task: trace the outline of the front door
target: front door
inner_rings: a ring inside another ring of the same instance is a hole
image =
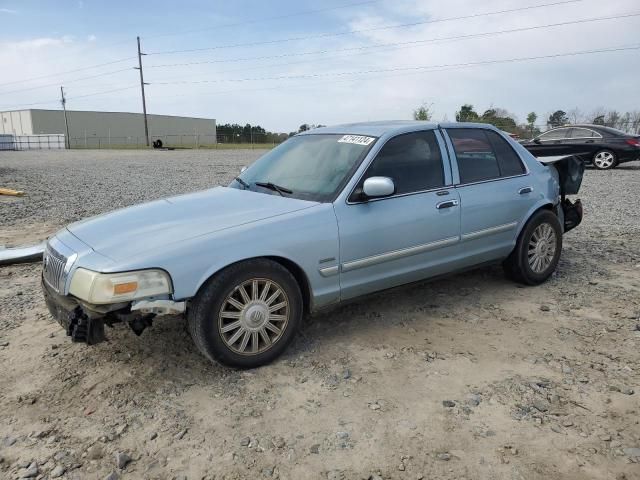
[[[431,130],[398,135],[387,142],[362,176],[354,191],[358,193],[367,177],[390,177],[394,182],[396,189],[394,194],[386,198],[364,199],[351,194],[348,201],[335,204],[340,238],[340,274],[341,298],[345,299],[410,282],[444,272],[449,268],[448,264],[458,248],[460,229],[460,199],[456,190],[452,185],[448,159],[437,138],[440,134]]]

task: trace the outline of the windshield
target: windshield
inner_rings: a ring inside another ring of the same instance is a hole
[[[332,201],[350,177],[375,142],[375,137],[337,134],[309,134],[293,137],[264,155],[242,173],[229,186],[235,188],[252,190],[270,194],[322,202]]]

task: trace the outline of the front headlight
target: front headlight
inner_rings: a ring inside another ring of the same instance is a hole
[[[79,267],[74,273],[70,284],[69,293],[80,299],[92,304],[109,304],[123,302],[148,297],[172,293],[170,277],[167,273],[161,270],[147,270],[119,273],[107,274],[90,271]]]

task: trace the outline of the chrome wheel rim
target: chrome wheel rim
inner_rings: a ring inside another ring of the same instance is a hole
[[[597,167],[605,169],[609,168],[613,165],[614,161],[614,157],[612,153],[608,152],[600,152],[595,155],[594,159],[594,163],[595,163]]]
[[[552,262],[555,255],[557,246],[556,237],[556,232],[549,223],[541,223],[534,231],[529,242],[528,253],[528,262],[531,269],[536,273],[543,273],[548,269]]]
[[[218,326],[220,335],[227,347],[236,353],[243,355],[257,355],[270,349],[280,339],[288,324],[290,312],[289,300],[283,288],[272,280],[261,278],[254,278],[237,285],[225,299],[218,315]]]

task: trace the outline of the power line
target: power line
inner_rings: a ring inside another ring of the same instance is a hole
[[[118,88],[95,92],[87,94],[79,95],[70,97],[66,97],[66,101],[73,100],[100,95],[138,88],[140,87],[137,85],[131,86]],[[59,99],[58,100],[46,101],[42,101],[30,103],[16,104],[3,106],[1,110],[14,109],[22,109],[22,107],[39,106],[44,105],[57,104],[61,103]]]
[[[144,39],[158,38],[163,37],[181,35],[195,33],[217,29],[234,27],[258,23],[263,23],[269,21],[283,19],[335,10],[376,3],[378,3],[382,0],[369,0],[346,4],[337,6],[296,12],[294,13],[263,18],[258,18],[235,23],[221,24],[204,28],[159,34],[148,36],[144,36]]]
[[[0,95],[5,95],[15,93],[35,90],[60,85],[58,84],[63,83],[68,84],[95,78],[112,75],[126,71],[131,71],[131,68],[124,68],[126,69],[121,69],[89,76],[83,77],[78,78],[65,81],[31,87],[20,89],[10,91],[0,92]]]
[[[112,93],[126,90],[135,89],[139,88],[139,85],[135,85],[133,86],[123,87],[109,90],[96,92],[88,94],[79,95],[71,97],[68,97],[67,100],[72,100],[89,97],[101,95],[109,93]]]
[[[382,0],[366,0],[337,6],[304,11],[288,14],[227,24],[222,24],[206,28],[147,36],[144,38],[156,38],[193,33],[215,29],[239,26],[247,24],[260,23],[268,21],[282,19],[311,14],[376,3],[378,3]],[[10,85],[63,75],[91,69],[135,59],[137,57],[129,57],[117,60],[66,71],[18,80],[9,82],[1,83],[0,87]],[[128,40],[121,41],[102,46],[96,48],[102,49],[130,42]]]
[[[117,60],[103,63],[84,67],[79,68],[71,70],[60,72],[19,80],[4,83],[0,84],[0,87],[10,85],[32,81],[46,78],[55,77],[67,74],[101,67],[135,59],[137,57],[128,57]]]
[[[332,32],[300,37],[293,37],[282,39],[234,44],[230,44],[190,49],[161,51],[148,53],[148,55],[165,55],[203,51],[250,46],[264,45],[282,43],[294,41],[314,39],[348,35],[367,32],[410,27],[421,25],[467,19],[522,11],[554,6],[570,4],[585,1],[583,0],[563,0],[555,2],[495,11],[452,17],[402,24],[374,27],[343,32]]]
[[[242,59],[218,60],[147,66],[147,68],[174,67],[178,66],[197,65],[226,62],[233,62],[243,60],[249,60],[266,59],[336,53],[341,54],[352,55],[364,50],[383,48],[384,49],[411,48],[429,43],[442,42],[456,40],[464,40],[505,34],[543,29],[608,20],[636,17],[640,16],[640,13],[632,13],[614,16],[600,17],[570,21],[504,30],[463,35],[452,36],[410,41],[378,44],[340,49],[331,49],[275,55],[271,56],[251,57]],[[316,59],[311,59],[294,62],[279,63],[270,65],[246,67],[221,71],[217,72],[219,74],[265,68],[279,67],[319,61]]]
[[[269,77],[261,77],[234,79],[219,79],[189,80],[169,82],[154,82],[153,85],[172,85],[195,84],[230,82],[238,82],[293,79],[314,78],[338,76],[364,75],[374,73],[396,72],[405,71],[416,71],[436,68],[449,67],[464,67],[480,65],[508,63],[573,56],[633,50],[640,50],[640,44],[634,44],[625,46],[581,51],[528,57],[521,57],[506,59],[450,64],[406,67],[398,67],[383,69],[376,69],[360,71],[319,73],[294,75],[284,75]]]

